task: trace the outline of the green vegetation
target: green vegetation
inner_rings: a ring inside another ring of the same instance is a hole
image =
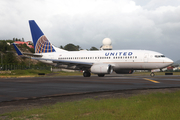
[[[68,44],[63,47],[64,46],[60,46],[60,48],[68,51],[76,51],[83,50],[79,45],[75,45],[71,43]],[[91,47],[90,50],[99,50],[95,47]],[[88,50],[88,49],[87,48],[87,50]]]
[[[15,57],[14,53],[10,52],[14,49],[9,45],[7,43],[11,44],[13,41],[11,40],[1,40],[0,43],[0,63],[3,64],[1,63],[6,64],[13,63],[17,63],[17,61]]]
[[[22,40],[21,39],[13,38],[13,40],[0,40],[0,61],[1,65],[0,65],[2,68],[2,65],[15,64],[19,64],[24,65],[28,64],[28,60],[24,59],[21,58],[16,56],[15,54],[16,52],[14,48],[11,44],[12,43],[15,41],[20,41],[24,41],[23,37]],[[24,52],[34,51],[34,49],[27,47],[27,45],[25,44],[23,45],[18,46],[23,52],[26,51]]]
[[[44,76],[48,77],[49,76],[74,76],[81,75],[82,77],[82,72],[66,72],[62,71],[56,72],[52,72],[51,73],[50,68],[46,69],[32,69],[20,70],[4,71],[0,71],[0,78],[4,78],[17,77],[40,77],[38,76],[43,77],[41,76],[43,75],[38,75],[39,73],[43,73],[46,74],[42,76]]]
[[[176,91],[178,92],[168,93],[154,93],[146,95],[138,95],[127,98],[119,98],[103,99],[99,100],[91,99],[86,99],[79,101],[60,103],[55,104],[50,106],[46,106],[39,108],[29,110],[15,111],[17,112],[8,113],[0,115],[1,116],[6,116],[7,119],[21,120],[22,119],[35,119],[60,120],[58,119],[65,120],[95,120],[93,119],[100,120],[117,120],[121,119],[126,120],[160,120],[166,119],[171,120],[179,119],[180,107],[179,109],[180,103],[180,91]]]
[[[81,49],[79,45],[77,45],[77,46],[71,43],[68,44],[63,47],[62,45],[60,48],[65,50],[72,51],[79,51]]]
[[[91,51],[94,50],[99,50],[95,47],[91,47],[90,49]]]
[[[56,73],[55,76],[82,76],[84,74],[81,72],[69,72],[62,71],[58,72],[54,72]]]
[[[0,73],[0,78],[4,78],[15,77],[38,77],[39,76],[38,73],[43,73],[48,74],[53,73],[49,70],[38,70],[32,69],[29,69],[25,70],[19,70],[5,71],[0,71],[1,75]]]
[[[13,70],[11,74],[16,75],[37,75],[39,73],[46,73],[44,74],[53,73],[49,70],[37,70],[29,69],[27,70]]]

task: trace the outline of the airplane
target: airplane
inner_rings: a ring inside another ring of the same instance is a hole
[[[146,70],[161,69],[166,67],[172,64],[173,62],[172,60],[166,57],[162,54],[158,52],[147,50],[135,50],[131,49],[123,50],[109,50],[87,51],[68,51],[58,48],[51,44],[34,20],[29,20],[30,29],[34,45],[35,51],[36,52],[29,57],[29,58],[41,61],[41,62],[53,65],[62,68],[68,69],[79,70],[83,71],[83,76],[86,77],[90,77],[91,73],[96,74],[100,77],[104,77],[106,73],[107,74],[111,74],[113,71],[118,74],[131,74],[136,70]],[[18,55],[28,57],[24,52],[24,54],[19,50],[15,44],[13,44],[18,54]],[[150,76],[155,76],[154,72],[151,72]]]

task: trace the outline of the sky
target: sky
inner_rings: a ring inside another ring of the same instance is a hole
[[[150,50],[159,52],[170,58],[175,61],[180,60],[180,0],[111,0],[1,0],[0,7],[0,40],[10,39],[17,38],[23,38],[27,41],[32,41],[28,20],[35,20],[43,32],[51,43],[57,47],[64,46],[67,44],[72,43],[79,46],[83,49],[89,49],[93,46],[99,48],[102,44],[102,40],[105,38],[110,38],[112,42],[113,50],[122,49],[131,49]]]

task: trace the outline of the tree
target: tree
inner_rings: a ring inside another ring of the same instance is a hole
[[[74,44],[70,43],[65,46],[64,47],[65,50],[72,51],[79,51],[79,47],[80,49],[79,45],[75,46]]]
[[[5,52],[11,49],[11,48],[8,44],[7,46],[7,42],[5,40],[1,40],[3,41],[0,41],[0,51]]]
[[[64,49],[62,45],[61,44],[60,49]]]
[[[10,52],[6,53],[4,60],[4,62],[2,63],[8,64],[12,63],[10,64],[14,63],[12,64],[17,64],[18,63],[14,54],[15,53]]]
[[[95,47],[91,47],[90,50],[99,50]]]
[[[80,46],[79,45],[75,46],[79,49],[77,50],[82,50]]]

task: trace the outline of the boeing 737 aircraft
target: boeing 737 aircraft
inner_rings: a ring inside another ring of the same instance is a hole
[[[32,37],[35,49],[35,53],[31,56],[31,59],[39,60],[39,61],[63,68],[68,69],[78,70],[82,70],[83,72],[83,76],[86,77],[90,77],[92,73],[96,74],[100,77],[104,77],[105,74],[109,74],[113,72],[113,71],[117,73],[118,74],[132,74],[134,70],[146,70],[161,69],[170,65],[174,62],[173,61],[162,54],[157,52],[146,50],[108,50],[102,51],[104,50],[96,51],[74,51],[70,52],[56,47],[52,45],[38,26],[34,20],[30,20],[29,23]],[[22,53],[21,53],[19,49],[17,48],[15,44],[13,44],[18,54],[22,56],[27,55]],[[154,76],[154,72],[149,75]]]

